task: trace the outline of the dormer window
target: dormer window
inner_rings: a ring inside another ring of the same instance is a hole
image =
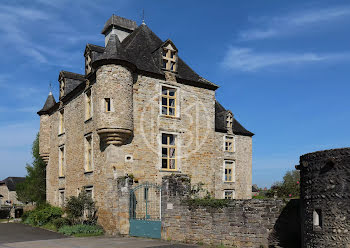
[[[65,80],[63,77],[60,82],[60,97],[63,97],[64,95],[65,84]]]
[[[91,63],[91,54],[89,53],[87,53],[85,59],[85,72],[87,76],[92,70]]]
[[[227,128],[230,129],[232,128],[233,118],[232,114],[230,113],[228,113],[226,119]]]
[[[177,51],[175,47],[173,46],[171,41],[168,41],[164,47],[163,45],[162,56],[162,68],[169,71],[176,72],[177,70]]]

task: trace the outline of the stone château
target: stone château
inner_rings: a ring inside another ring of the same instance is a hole
[[[215,98],[215,92],[218,86],[195,73],[180,57],[181,52],[170,39],[163,41],[144,23],[138,26],[135,21],[113,15],[106,23],[101,33],[105,36],[105,47],[87,44],[84,54],[85,60],[85,75],[64,71],[59,72],[59,82],[60,88],[58,102],[50,92],[43,108],[38,112],[40,119],[40,155],[47,164],[47,199],[51,204],[63,206],[66,198],[85,190],[97,202],[99,221],[107,230],[113,229],[118,215],[117,198],[115,182],[118,177],[129,175],[133,178],[135,185],[145,182],[161,183],[162,177],[172,174],[186,174],[190,176],[193,184],[203,183],[205,188],[211,196],[218,198],[237,199],[251,199],[252,179],[252,133],[246,130],[235,118],[232,112],[224,108]]]

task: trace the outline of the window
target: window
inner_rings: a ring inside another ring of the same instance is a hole
[[[106,112],[110,112],[111,110],[111,99],[109,98],[105,98],[105,110]]]
[[[64,173],[65,159],[65,148],[66,147],[63,146],[59,147],[59,177],[64,177]]]
[[[89,52],[86,56],[85,61],[85,70],[87,76],[91,71],[91,57]]]
[[[232,190],[225,190],[224,193],[224,199],[234,199],[234,191]]]
[[[90,135],[85,137],[85,171],[87,172],[91,172],[93,169],[93,164],[92,147],[92,136]]]
[[[313,212],[313,226],[316,227],[320,227],[321,229],[322,225],[322,213],[321,209],[315,209]]]
[[[234,137],[230,136],[225,136],[224,149],[225,151],[230,152],[234,152]]]
[[[224,181],[227,182],[234,182],[234,161],[224,161]]]
[[[93,186],[86,186],[85,185],[84,190],[87,196],[91,198],[92,200],[93,198]]]
[[[169,116],[176,116],[176,89],[162,86],[162,102],[161,111],[162,115]]]
[[[162,68],[166,70],[172,71],[175,72],[177,68],[176,69],[176,65],[177,59],[176,52],[170,45],[168,46],[163,48],[162,56],[163,62]]]
[[[59,134],[63,134],[65,130],[64,125],[64,110],[60,110],[62,111],[59,111]]]
[[[60,97],[63,97],[64,95],[65,84],[65,80],[63,77],[60,82]]]
[[[162,134],[162,169],[167,170],[176,170],[176,144],[175,142],[176,136],[171,134]]]
[[[85,93],[86,105],[86,114],[85,119],[87,120],[91,118],[92,116],[92,101],[91,90],[89,90]]]
[[[227,128],[232,128],[233,118],[233,117],[231,113],[228,113],[227,116],[226,120]]]
[[[64,207],[65,203],[65,189],[59,189],[59,205],[60,207]]]

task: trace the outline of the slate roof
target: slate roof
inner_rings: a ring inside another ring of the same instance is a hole
[[[83,82],[85,81],[85,76],[80,74],[75,73],[66,71],[60,71],[58,80],[59,80],[60,82],[61,78],[66,78],[65,83],[64,96],[68,94],[72,91],[79,85]],[[62,95],[61,97],[63,97]]]
[[[143,24],[138,27],[121,42],[119,40],[117,36],[111,35],[105,51],[91,63],[94,69],[102,64],[115,63],[116,61],[123,62],[134,65],[138,70],[164,75],[161,61],[162,57],[160,48],[164,42],[155,34],[152,31],[147,25]],[[201,77],[196,73],[179,57],[178,62],[176,77],[181,80],[196,82],[200,85],[203,85],[214,90],[218,88],[218,86],[211,82]]]
[[[56,103],[55,99],[54,98],[54,97],[50,91],[50,94],[49,94],[45,103],[42,109],[39,111],[38,112],[39,115],[47,113]]]
[[[137,24],[135,21],[131,20],[119,16],[115,16],[114,13],[111,18],[105,23],[104,27],[101,32],[103,34],[107,33],[113,26],[117,26],[127,30],[129,30],[131,31],[137,28]]]
[[[23,182],[25,179],[25,177],[9,177],[5,179],[1,181],[0,180],[0,185],[3,184],[1,185],[5,184],[9,190],[10,191],[15,191],[16,189],[16,185],[19,183]]]
[[[215,127],[216,131],[221,132],[227,132],[226,121],[226,115],[229,110],[227,110],[217,101],[215,101]],[[254,134],[246,129],[234,118],[233,119],[232,130],[234,134],[238,135],[247,136],[253,136]]]

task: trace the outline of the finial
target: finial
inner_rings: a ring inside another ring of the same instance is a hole
[[[49,86],[49,91],[50,89],[49,95],[52,95],[52,85],[50,81]]]
[[[143,8],[142,19],[142,25],[145,25],[145,19],[144,16],[145,18],[144,14],[144,10]]]

